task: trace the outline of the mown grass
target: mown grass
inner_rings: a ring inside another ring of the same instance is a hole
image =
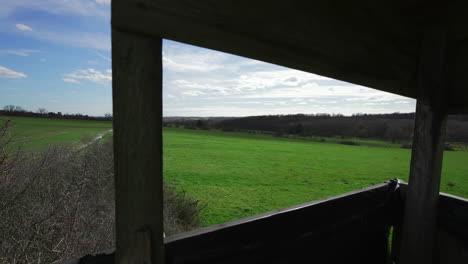
[[[326,138],[324,143],[299,139],[275,137],[265,135],[229,132],[191,130],[172,128],[165,128],[164,133],[164,176],[170,184],[209,205],[202,211],[201,217],[205,225],[211,225],[338,194],[350,191],[395,178],[407,181],[410,159],[410,150],[399,148],[399,144],[393,144],[386,142],[359,140],[360,146],[338,145],[339,139],[333,140]],[[12,117],[0,117],[12,121],[11,135],[25,149],[39,149],[51,144],[60,143],[68,143],[79,145],[112,128],[112,122]],[[468,198],[468,152],[445,152],[441,191]],[[101,142],[111,139],[112,132],[105,135]]]
[[[21,146],[23,149],[30,150],[40,149],[52,144],[64,143],[68,143],[76,145],[84,144],[90,141],[98,135],[104,133],[112,128],[112,122],[108,121],[96,121],[80,120],[60,119],[38,118],[16,117],[2,116],[0,119],[5,120],[11,120],[11,125],[10,134],[15,140],[15,146]]]
[[[354,190],[395,178],[407,181],[409,172],[410,150],[392,147],[349,146],[335,143],[307,141],[253,134],[193,130],[166,128],[164,132],[164,174],[167,181],[172,185],[208,205],[202,212],[201,217],[205,225],[211,225],[330,196]],[[468,152],[445,152],[441,191],[461,196],[468,197]]]

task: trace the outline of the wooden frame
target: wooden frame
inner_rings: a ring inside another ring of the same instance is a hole
[[[447,115],[447,67],[448,49],[449,41],[446,29],[439,27],[433,27],[426,30],[422,43],[418,90],[418,95],[414,133],[409,183],[404,216],[404,221],[401,246],[401,264],[408,264],[423,263],[430,264],[435,258],[432,252],[435,252],[437,210],[444,146]]]
[[[112,29],[114,122],[117,222],[117,263],[162,263],[164,259],[162,237],[162,189],[161,95],[162,89],[161,38],[167,38],[286,66],[418,99],[409,187],[407,196],[401,248],[401,263],[431,263],[433,256],[429,253],[435,244],[435,230],[446,118],[448,113],[468,113],[468,91],[465,87],[468,64],[468,47],[464,42],[468,37],[463,3],[457,1],[424,6],[424,10],[418,5],[392,5],[393,1],[382,1],[381,6],[366,2],[332,1],[322,0],[311,4],[307,1],[207,1],[133,0],[113,0],[112,5]]]
[[[163,222],[162,213],[163,209],[162,182],[162,40],[158,38],[134,35],[113,29],[112,34],[113,85],[114,145],[115,173],[117,263],[163,263]]]

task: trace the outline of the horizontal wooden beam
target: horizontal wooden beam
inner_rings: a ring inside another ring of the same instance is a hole
[[[391,20],[390,7],[384,9],[389,2],[383,3],[378,16],[383,21],[377,20],[373,23],[369,23],[370,16],[363,8],[358,8],[350,2],[338,1],[343,6],[338,6],[332,1],[295,2],[281,1],[192,1],[141,0],[130,1],[115,0],[113,6],[112,26],[120,30],[148,35],[152,35],[255,59],[374,88],[414,98],[416,94],[413,88],[416,82],[418,51],[418,30],[411,24],[405,25],[399,20]]]
[[[441,8],[433,8],[425,16],[419,6],[404,2],[380,1],[378,6],[367,2],[333,1],[250,1],[225,1],[207,0],[194,2],[177,0],[114,0],[112,6],[113,10],[112,25],[119,30],[141,34],[156,36],[234,54],[317,74],[413,98],[417,96],[416,92],[419,52],[419,40],[425,24],[432,21],[429,16]],[[468,89],[466,89],[468,65],[468,47],[462,33],[459,37],[459,46],[456,65],[453,78],[448,108],[449,113],[454,114],[468,113]],[[463,26],[466,20],[450,16],[447,22],[455,32],[468,32]],[[453,4],[444,7],[444,12],[461,16],[459,5]]]
[[[233,221],[180,234],[166,238],[166,263],[183,263],[187,264],[202,263],[299,263],[310,256],[316,263],[383,263],[387,260],[388,250],[388,230],[394,218],[400,218],[394,214],[399,211],[399,204],[395,204],[395,195],[398,191],[398,182],[393,180],[388,182],[337,196]]]

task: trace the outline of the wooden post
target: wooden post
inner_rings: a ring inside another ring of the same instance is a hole
[[[116,240],[117,246],[116,257],[117,263],[163,263],[162,172],[162,39],[135,35],[119,31],[113,27],[112,34],[113,113],[116,207]]]
[[[418,95],[410,173],[408,189],[406,199],[402,238],[400,252],[400,264],[414,264],[421,263],[428,264],[433,263],[434,252],[435,248],[437,210],[443,155],[447,113],[447,53],[447,38],[446,31],[441,28],[431,28],[425,32],[422,40],[418,82]]]

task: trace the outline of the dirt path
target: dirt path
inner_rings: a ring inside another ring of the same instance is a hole
[[[111,129],[99,135],[92,140],[86,144],[82,145],[83,146],[78,147],[77,151],[79,151],[86,147],[87,147],[95,143],[103,138],[104,136],[113,131],[113,129]]]

